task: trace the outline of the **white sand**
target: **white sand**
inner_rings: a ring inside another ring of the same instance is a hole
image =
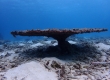
[[[45,44],[39,43],[35,44],[34,44],[29,47],[35,48],[33,47],[43,46]]]
[[[15,68],[11,69],[6,72],[5,76],[7,79],[8,80],[23,80],[21,79],[28,80],[57,80],[57,74],[53,72],[47,70],[44,66],[37,62],[31,61],[31,62],[23,64]]]
[[[13,68],[6,71],[7,72],[3,75],[8,79],[6,80],[58,80],[58,76],[55,72],[55,69],[51,67],[52,61],[56,61],[59,65],[65,65],[67,67],[65,64],[69,62],[68,61],[57,59],[59,58],[52,57],[48,57],[50,58],[44,58],[40,61],[42,62],[38,62],[32,61],[27,63],[21,64],[23,65],[18,65],[18,67]],[[109,80],[110,76],[109,77],[110,73],[110,69],[105,70],[107,69],[104,67],[95,67],[101,69],[102,69],[103,74],[102,72],[101,74],[101,70],[99,71],[92,70],[95,71],[91,73],[95,75],[91,75],[91,74],[86,75],[82,74],[84,75],[79,75],[75,76],[74,74],[72,75],[78,78],[76,79],[70,79],[73,80],[86,80],[88,79],[86,78],[91,78],[87,80],[94,80],[99,76],[101,77],[105,77],[107,78],[102,78],[102,80],[106,80],[105,79]],[[11,56],[6,57],[6,59],[11,60],[13,60],[14,57],[18,55],[17,53],[16,55],[14,51],[5,51],[1,53],[0,52],[0,56],[4,56],[8,53],[7,52],[11,54]],[[98,50],[106,50],[110,49],[110,45],[107,45],[103,43],[97,43],[99,44],[94,45],[98,47]],[[101,56],[99,60],[102,62],[105,62],[107,60],[107,56],[108,56],[105,52],[101,51]],[[35,47],[42,46],[45,44],[39,43],[35,44],[29,46],[33,48]],[[49,61],[49,64],[47,66],[51,69],[49,70],[44,67],[44,64],[48,62],[46,61]],[[72,41],[67,41],[71,44],[76,44],[76,42]],[[72,62],[71,66],[72,68],[74,64],[75,66],[75,62]],[[50,44],[52,42],[48,41],[47,40],[46,44]],[[76,70],[78,70],[74,68],[73,69],[72,71],[76,72],[74,71]],[[58,44],[56,43],[54,43],[53,46]],[[86,68],[85,68],[83,69],[81,70],[85,70],[86,72]],[[21,46],[23,46],[22,44]]]
[[[18,45],[22,47],[26,45],[22,43],[20,43],[20,44]]]
[[[110,45],[107,45],[103,43],[99,43],[94,46],[100,47],[97,49],[101,50],[104,49],[102,50],[106,50],[110,49]]]
[[[68,42],[71,44],[76,44],[76,42],[74,41],[69,40]]]

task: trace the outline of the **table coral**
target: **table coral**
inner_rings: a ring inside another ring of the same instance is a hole
[[[35,30],[31,30],[17,31],[12,31],[11,34],[15,37],[17,36],[15,35],[26,36],[44,36],[51,37],[57,40],[58,42],[58,46],[62,49],[66,48],[67,44],[68,46],[68,41],[67,43],[66,38],[67,38],[72,35],[86,33],[98,32],[107,31],[107,29],[101,28],[103,29],[99,28],[84,28],[80,29],[49,29],[41,30],[37,29]]]

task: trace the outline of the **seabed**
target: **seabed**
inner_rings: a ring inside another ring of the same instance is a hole
[[[39,40],[41,41],[36,40],[32,40],[16,41],[8,41],[0,40],[0,80],[110,80],[110,38],[80,38],[74,37],[76,38],[68,38],[67,40],[70,44],[68,47],[69,52],[64,52],[64,54],[61,54],[58,45],[57,47],[58,43],[56,40]]]

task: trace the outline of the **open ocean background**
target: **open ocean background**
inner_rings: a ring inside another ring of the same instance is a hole
[[[24,39],[24,37],[20,37],[14,38],[10,33],[11,31],[18,30],[37,29],[43,29],[54,28],[63,29],[68,28],[66,29],[77,28],[108,28],[109,31],[110,29],[110,0],[0,0],[0,39],[9,40],[17,40]],[[110,37],[110,31],[106,32],[98,33],[82,34],[78,36],[91,37]],[[30,39],[32,38],[30,37],[29,37]],[[35,36],[34,38],[36,38]]]

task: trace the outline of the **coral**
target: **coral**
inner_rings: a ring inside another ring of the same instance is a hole
[[[17,36],[15,35],[26,36],[44,36],[51,37],[57,40],[58,42],[58,46],[62,49],[66,48],[66,45],[68,45],[68,41],[67,43],[66,38],[72,35],[86,33],[98,32],[107,31],[107,29],[93,28],[85,28],[81,29],[60,29],[62,30],[58,29],[52,29],[38,30],[40,29],[35,30],[31,30],[17,31],[12,31],[11,34],[15,37]]]

